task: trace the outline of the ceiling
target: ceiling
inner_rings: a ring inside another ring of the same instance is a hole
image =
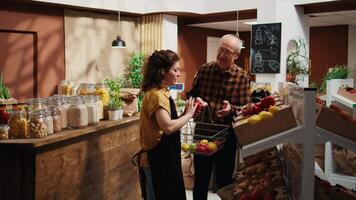
[[[296,5],[303,7],[305,16],[309,16],[309,23],[311,27],[325,26],[344,25],[356,25],[356,0],[339,0],[337,1],[321,2],[317,3],[305,4]],[[221,17],[218,21],[216,16],[212,16],[214,20],[208,19],[201,21],[194,20],[187,24],[186,25],[205,28],[225,30],[234,31],[251,31],[252,24],[246,24],[246,22],[251,22],[253,21],[257,23],[257,9],[244,12],[239,11],[238,23],[237,23],[236,19],[236,12],[234,16],[232,13],[226,14],[225,19]],[[239,25],[237,30],[237,24]]]
[[[311,27],[323,26],[346,25],[356,25],[356,10],[351,10],[349,11],[324,12],[322,13],[315,13],[305,14],[310,17],[309,22]],[[191,26],[205,28],[214,29],[236,31],[236,27],[237,23],[236,20],[231,20],[227,21],[213,22],[203,23],[199,23],[188,25]],[[253,19],[238,20],[238,31],[240,32],[247,31],[251,31],[251,24],[246,24],[246,22],[252,22],[258,20],[255,18]]]

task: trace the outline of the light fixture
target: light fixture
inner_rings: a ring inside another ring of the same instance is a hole
[[[243,23],[245,24],[250,25],[254,25],[259,23],[256,21],[247,21],[245,22]]]
[[[117,38],[112,41],[112,48],[126,48],[126,44],[124,40],[122,40],[120,34],[121,36],[120,22],[121,24],[120,17],[120,11],[118,11],[118,34]]]

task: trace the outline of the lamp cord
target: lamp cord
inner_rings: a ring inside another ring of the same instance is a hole
[[[236,36],[239,37],[238,28],[238,23],[239,16],[239,12],[238,8],[239,10],[238,6],[239,8],[238,4],[238,0],[237,0],[237,4],[236,13],[237,17],[236,15]]]
[[[118,36],[122,37],[121,36],[121,32],[120,21],[120,11],[118,11]]]

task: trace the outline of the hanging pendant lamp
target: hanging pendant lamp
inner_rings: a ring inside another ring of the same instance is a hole
[[[120,11],[118,11],[118,34],[117,38],[112,41],[112,48],[126,48],[126,44],[124,40],[122,40],[120,34],[121,34],[120,23],[121,23],[120,18]]]

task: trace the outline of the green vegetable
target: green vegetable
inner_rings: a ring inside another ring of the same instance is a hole
[[[11,98],[11,96],[9,90],[5,85],[3,81],[3,73],[1,73],[0,86],[0,99],[7,99]]]
[[[123,102],[121,98],[120,97],[121,88],[122,88],[124,84],[124,79],[121,77],[119,77],[115,79],[105,79],[104,82],[105,86],[110,90],[110,98],[108,106],[108,109],[114,111],[114,110],[118,110],[122,108]]]
[[[350,70],[347,65],[336,65],[329,71],[323,79],[321,84],[319,88],[319,93],[320,93],[324,92],[326,88],[326,84],[327,80],[336,79],[343,79],[347,78],[349,73],[350,73]]]

